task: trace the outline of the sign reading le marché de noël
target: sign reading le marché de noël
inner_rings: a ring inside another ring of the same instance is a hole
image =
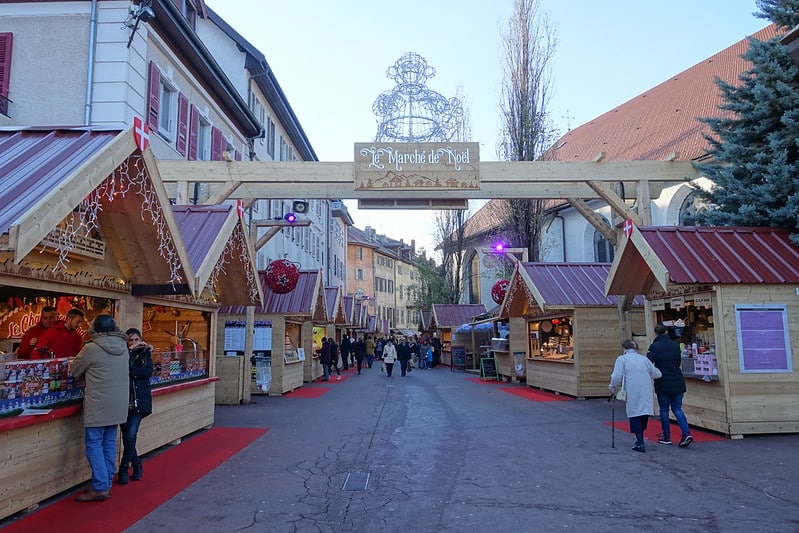
[[[355,190],[432,190],[479,189],[479,144],[472,142],[450,143],[355,143],[354,186]]]

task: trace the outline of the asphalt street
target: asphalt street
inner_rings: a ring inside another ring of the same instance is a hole
[[[649,442],[646,455],[631,451],[633,436],[610,428],[611,404],[603,399],[539,402],[506,393],[500,385],[475,383],[469,375],[440,367],[387,378],[376,365],[359,376],[349,372],[344,382],[305,384],[330,390],[319,398],[253,396],[252,404],[216,407],[216,426],[270,428],[266,434],[127,530],[132,533],[157,531],[228,532],[246,531],[267,532],[534,532],[545,531],[622,532],[630,531],[799,532],[799,435],[748,436],[744,439],[696,442],[686,449]],[[624,418],[623,405],[616,406],[616,419]]]

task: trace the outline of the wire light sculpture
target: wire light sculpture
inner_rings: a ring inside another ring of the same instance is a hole
[[[386,72],[387,77],[396,81],[396,87],[379,95],[372,107],[374,114],[380,117],[375,142],[447,142],[452,140],[462,119],[463,111],[461,101],[455,97],[448,99],[426,86],[427,80],[435,76],[435,71],[422,56],[409,51],[399,58]]]

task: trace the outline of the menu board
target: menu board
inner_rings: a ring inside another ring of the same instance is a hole
[[[792,354],[787,324],[787,307],[783,305],[735,305],[736,310],[740,371],[744,373],[792,373]]]
[[[245,352],[245,347],[246,323],[242,321],[225,321],[224,352]],[[272,326],[270,321],[256,321],[254,324],[253,351],[260,352],[272,350]]]

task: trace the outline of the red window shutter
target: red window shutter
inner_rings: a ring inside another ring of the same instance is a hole
[[[159,123],[160,97],[160,91],[161,87],[160,80],[160,71],[155,62],[151,61],[149,67],[149,83],[148,90],[147,113],[147,123],[153,131],[158,131]]]
[[[176,144],[176,151],[182,156],[186,155],[188,136],[189,105],[188,98],[181,93],[178,96],[178,126]]]
[[[221,130],[215,127],[212,127],[211,144],[211,161],[218,161],[222,160],[223,143],[224,139]]]
[[[240,151],[236,150],[234,150],[234,160],[239,161],[243,160],[242,159],[242,154]]]
[[[13,33],[0,33],[0,113],[4,114],[8,114],[8,100],[10,84],[11,62],[11,58]]]
[[[190,105],[189,122],[188,149],[188,160],[197,160],[198,158],[199,135],[200,123],[198,110],[194,105]]]

